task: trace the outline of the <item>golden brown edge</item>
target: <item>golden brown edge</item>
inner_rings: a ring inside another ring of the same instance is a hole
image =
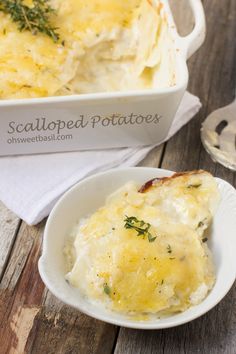
[[[169,177],[155,178],[152,179],[143,184],[139,189],[138,192],[143,193],[147,192],[147,191],[158,183],[164,184],[165,183],[179,177],[184,176],[197,174],[201,174],[205,173],[209,174],[210,173],[204,170],[194,170],[192,171],[187,171],[174,173],[173,175]]]

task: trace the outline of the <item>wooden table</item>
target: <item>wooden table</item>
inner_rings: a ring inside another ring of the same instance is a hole
[[[176,353],[236,354],[236,287],[234,286],[222,302],[207,314],[190,323],[176,328],[156,331],[141,331],[121,328],[92,319],[64,305],[53,296],[44,286],[38,274],[37,263],[41,251],[42,237],[45,221],[34,227],[28,226],[0,204],[0,289],[1,293],[0,304],[0,354],[11,353],[36,353],[40,354],[57,353],[103,353],[127,354]],[[203,48],[189,61],[190,75],[189,90],[200,97],[203,107],[197,117],[186,126],[167,143],[157,148],[142,162],[142,166],[156,166],[178,171],[203,168],[228,181],[236,186],[236,174],[212,162],[202,147],[199,134],[201,123],[210,111],[232,102],[236,83],[236,0],[203,0],[208,24],[207,38]],[[182,35],[191,29],[192,20],[186,0],[171,0]]]

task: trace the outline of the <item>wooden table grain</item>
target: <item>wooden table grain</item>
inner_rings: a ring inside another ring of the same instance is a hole
[[[37,263],[40,255],[45,221],[34,227],[28,226],[0,203],[0,354],[11,353],[19,353],[52,354],[56,353],[103,354],[124,354],[179,353],[192,354],[196,353],[215,354],[236,354],[236,289],[235,285],[221,303],[204,316],[180,327],[156,331],[144,331],[121,328],[98,321],[84,315],[58,301],[44,286],[38,274]],[[203,107],[199,114],[167,143],[151,152],[141,165],[160,167],[178,171],[203,168],[224,179],[236,186],[236,174],[213,162],[205,152],[200,141],[200,124],[210,112],[233,101],[236,82],[236,0],[204,0],[208,31],[204,46],[192,58],[189,62],[190,77],[189,90],[200,97]],[[170,0],[181,34],[186,34],[192,27],[193,23],[187,0]]]

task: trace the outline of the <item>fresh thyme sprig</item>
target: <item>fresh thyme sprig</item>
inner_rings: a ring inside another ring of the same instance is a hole
[[[59,40],[59,34],[56,32],[57,28],[53,27],[50,23],[50,15],[56,11],[49,5],[48,0],[32,0],[33,5],[31,8],[23,3],[23,0],[0,0],[0,11],[10,15],[12,21],[17,23],[20,31],[28,30],[35,35],[39,32],[43,33],[48,36],[52,38],[55,43]]]
[[[145,222],[142,220],[138,220],[136,217],[132,216],[130,217],[126,216],[125,221],[124,219],[125,223],[124,227],[127,229],[133,229],[137,232],[137,236],[147,236],[149,242],[154,242],[156,238],[157,237],[153,237],[149,230],[151,226],[150,224]]]

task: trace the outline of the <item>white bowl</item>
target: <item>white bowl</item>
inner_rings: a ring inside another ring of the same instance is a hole
[[[209,246],[213,253],[216,272],[216,282],[214,287],[210,293],[202,303],[196,306],[192,307],[186,311],[163,319],[152,319],[144,321],[136,321],[97,305],[91,303],[82,296],[79,291],[68,284],[65,279],[66,270],[63,250],[66,240],[75,224],[82,218],[93,212],[99,207],[103,205],[107,196],[125,183],[132,180],[141,184],[155,177],[159,177],[170,176],[173,172],[161,169],[151,168],[135,168],[117,169],[95,175],[84,180],[76,185],[65,194],[58,202],[51,213],[47,222],[44,235],[43,252],[39,262],[39,271],[43,281],[50,291],[58,298],[65,303],[76,308],[82,312],[97,319],[117,325],[133,328],[148,329],[158,329],[176,326],[190,321],[202,315],[211,309],[224,297],[231,287],[235,280],[236,276],[236,240],[235,236],[236,224],[236,190],[228,183],[216,177],[221,195],[221,201],[212,225]]]

